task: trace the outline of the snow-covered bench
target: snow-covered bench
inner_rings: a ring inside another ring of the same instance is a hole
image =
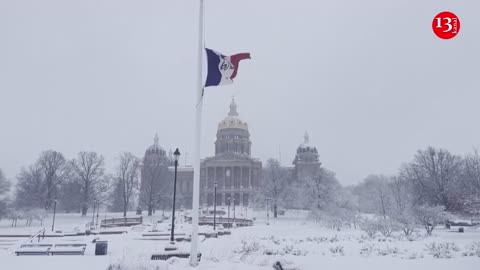
[[[16,250],[15,253],[17,256],[26,255],[44,255],[48,256],[51,248],[51,244],[50,246],[45,246],[27,247],[22,247]]]
[[[175,251],[166,251],[162,253],[154,254],[151,256],[151,260],[167,260],[172,257],[183,258],[188,258],[190,257],[190,253],[186,252],[184,252],[173,250]],[[202,260],[201,259],[202,254],[198,252],[197,257],[198,261]]]
[[[50,255],[84,255],[86,247],[87,246],[60,246],[56,245],[56,246],[50,249],[49,251]]]
[[[50,247],[54,246],[52,244],[44,243],[38,243],[34,244],[23,244],[19,247],[21,248],[25,248],[40,247]]]
[[[54,247],[85,247],[86,249],[87,244],[85,243],[59,243],[54,245],[56,246]]]

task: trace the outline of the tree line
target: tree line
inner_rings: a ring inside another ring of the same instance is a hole
[[[67,212],[77,212],[85,216],[90,208],[103,206],[113,211],[121,211],[126,217],[127,210],[131,207],[134,195],[139,188],[141,160],[130,152],[121,153],[117,159],[117,165],[112,173],[107,173],[105,167],[105,160],[103,156],[95,152],[80,152],[71,160],[66,159],[62,153],[52,150],[48,150],[41,153],[36,162],[26,167],[22,168],[17,176],[14,191],[10,195],[12,186],[0,169],[0,217],[10,216],[13,220],[21,214],[33,212],[51,211],[56,200],[58,204],[57,209]]]
[[[257,193],[256,200],[258,205],[264,205],[266,201],[270,202],[275,216],[278,208],[297,209],[308,209],[312,218],[337,229],[345,225],[356,226],[363,222],[363,227],[369,227],[361,217],[365,214],[371,214],[381,219],[382,226],[401,228],[408,235],[414,226],[424,226],[427,233],[431,233],[436,224],[441,223],[454,216],[468,218],[478,218],[480,214],[480,153],[475,150],[471,153],[464,156],[452,154],[448,150],[431,147],[417,151],[412,160],[403,164],[395,175],[388,176],[382,175],[369,175],[357,185],[342,187],[333,172],[322,166],[313,174],[302,179],[296,179],[293,175],[292,170],[281,166],[277,160],[273,159],[268,160],[264,168],[262,185]]]

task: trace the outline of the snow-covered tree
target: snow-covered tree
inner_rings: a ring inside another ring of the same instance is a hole
[[[131,200],[135,191],[138,189],[139,181],[139,176],[140,166],[141,162],[139,158],[128,152],[126,152],[121,154],[119,158],[119,162],[114,179],[114,189],[112,195],[113,209],[117,208],[121,205],[122,210],[124,216],[126,216],[128,208],[131,204]]]
[[[17,177],[16,194],[15,200],[17,207],[23,208],[32,207],[44,206],[45,209],[49,209],[52,205],[55,198],[59,195],[58,193],[60,186],[65,180],[69,178],[70,168],[64,157],[61,153],[52,150],[48,150],[41,153],[39,158],[36,163],[30,166],[26,169],[23,168]]]
[[[286,191],[290,183],[290,179],[288,170],[280,165],[280,163],[277,159],[269,158],[263,172],[263,178],[260,184],[258,192],[258,199],[262,201],[270,200],[271,204],[273,208],[273,213],[275,219],[278,215],[278,206],[284,206],[285,204]]]
[[[358,196],[359,207],[362,212],[375,214],[380,215],[385,218],[391,214],[393,204],[393,200],[392,195],[389,188],[390,178],[382,175],[370,175],[365,178],[363,182],[356,186],[354,190],[354,194]]]
[[[43,151],[38,161],[37,162],[43,174],[43,182],[45,186],[45,192],[46,190],[45,199],[45,208],[49,209],[53,203],[54,199],[57,195],[57,193],[59,186],[64,180],[68,178],[70,171],[70,169],[66,160],[63,155],[59,152],[51,150]]]
[[[8,213],[8,205],[9,201],[8,192],[9,194],[11,184],[7,179],[3,173],[3,172],[0,168],[0,219]]]
[[[17,180],[15,192],[16,192],[15,199],[15,207],[18,209],[31,208],[41,206],[46,207],[46,187],[43,180],[43,174],[41,168],[38,164],[34,164],[26,168],[22,168],[20,172],[17,176]]]
[[[163,159],[159,157],[146,159],[145,158],[143,166],[141,170],[142,176],[142,180],[140,190],[139,202],[142,207],[147,207],[148,215],[151,216],[156,206],[168,197],[172,196],[171,195],[171,189],[173,185],[168,177],[170,175],[168,171],[167,162]]]
[[[415,156],[413,161],[405,165],[401,170],[401,177],[411,182],[414,187],[413,190],[416,196],[415,200],[417,204],[439,205],[444,206],[447,211],[453,211],[457,210],[459,206],[458,202],[461,195],[458,191],[460,186],[459,181],[461,173],[462,163],[462,159],[458,156],[452,154],[446,150],[442,149],[437,149],[429,147],[425,150],[419,150]]]
[[[435,227],[439,224],[445,222],[449,215],[445,211],[445,207],[440,205],[436,206],[420,205],[415,207],[414,214],[418,223],[422,225],[425,229],[428,235],[431,235]]]
[[[109,178],[105,176],[105,164],[103,156],[99,155],[95,152],[79,152],[76,159],[71,160],[71,165],[73,172],[73,181],[79,184],[81,196],[81,212],[82,216],[85,216],[89,207],[93,202],[93,201],[107,192],[110,187]]]

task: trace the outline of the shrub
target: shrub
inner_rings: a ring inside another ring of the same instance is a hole
[[[240,254],[242,259],[243,259],[249,255],[250,255],[260,250],[260,244],[254,240],[250,241],[244,240],[241,241],[241,246],[235,250],[234,249],[234,253]]]
[[[438,243],[432,242],[434,243],[427,244],[426,247],[426,251],[431,255],[436,258],[452,258],[454,257],[454,253],[460,250],[455,244],[450,242]]]
[[[478,242],[474,242],[466,247],[467,250],[461,254],[464,256],[475,256],[480,257],[480,241],[476,241]]]
[[[388,219],[380,219],[382,220],[378,220],[378,224],[377,225],[380,232],[384,237],[388,237],[392,236],[392,233],[401,229],[400,225],[396,222],[392,220]]]
[[[423,225],[427,233],[427,235],[431,235],[433,230],[438,224],[446,220],[448,216],[447,215],[445,211],[443,206],[420,206],[415,209],[415,216],[419,223]]]
[[[374,249],[374,245],[372,244],[367,244],[363,246],[360,250],[360,254],[364,256],[370,256],[372,253]]]
[[[330,247],[329,249],[331,253],[335,255],[339,255],[344,256],[344,247],[342,246],[336,246],[334,247]]]

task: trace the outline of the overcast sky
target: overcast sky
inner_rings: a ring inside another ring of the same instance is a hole
[[[480,144],[480,1],[394,0],[206,0],[206,46],[224,53],[251,52],[252,60],[242,62],[234,85],[207,89],[204,104],[202,157],[213,154],[217,123],[226,116],[232,94],[236,97],[240,117],[249,123],[253,156],[263,159],[281,156],[282,163],[290,165],[307,129],[312,143],[317,146],[322,164],[335,172],[342,184],[356,183],[371,173],[394,174],[403,162],[410,161],[416,151],[429,145],[446,148],[457,154],[465,154]],[[12,180],[22,167],[34,162],[42,150],[55,149],[71,158],[79,151],[96,151],[106,156],[110,169],[115,163],[115,157],[123,150],[142,156],[158,131],[161,145],[167,149],[179,147],[182,153],[188,152],[188,163],[192,163],[196,71],[198,1],[192,0],[41,0],[0,0],[0,167]],[[431,24],[434,16],[445,9],[456,13],[461,19],[461,33],[452,40],[441,40],[432,33]]]

